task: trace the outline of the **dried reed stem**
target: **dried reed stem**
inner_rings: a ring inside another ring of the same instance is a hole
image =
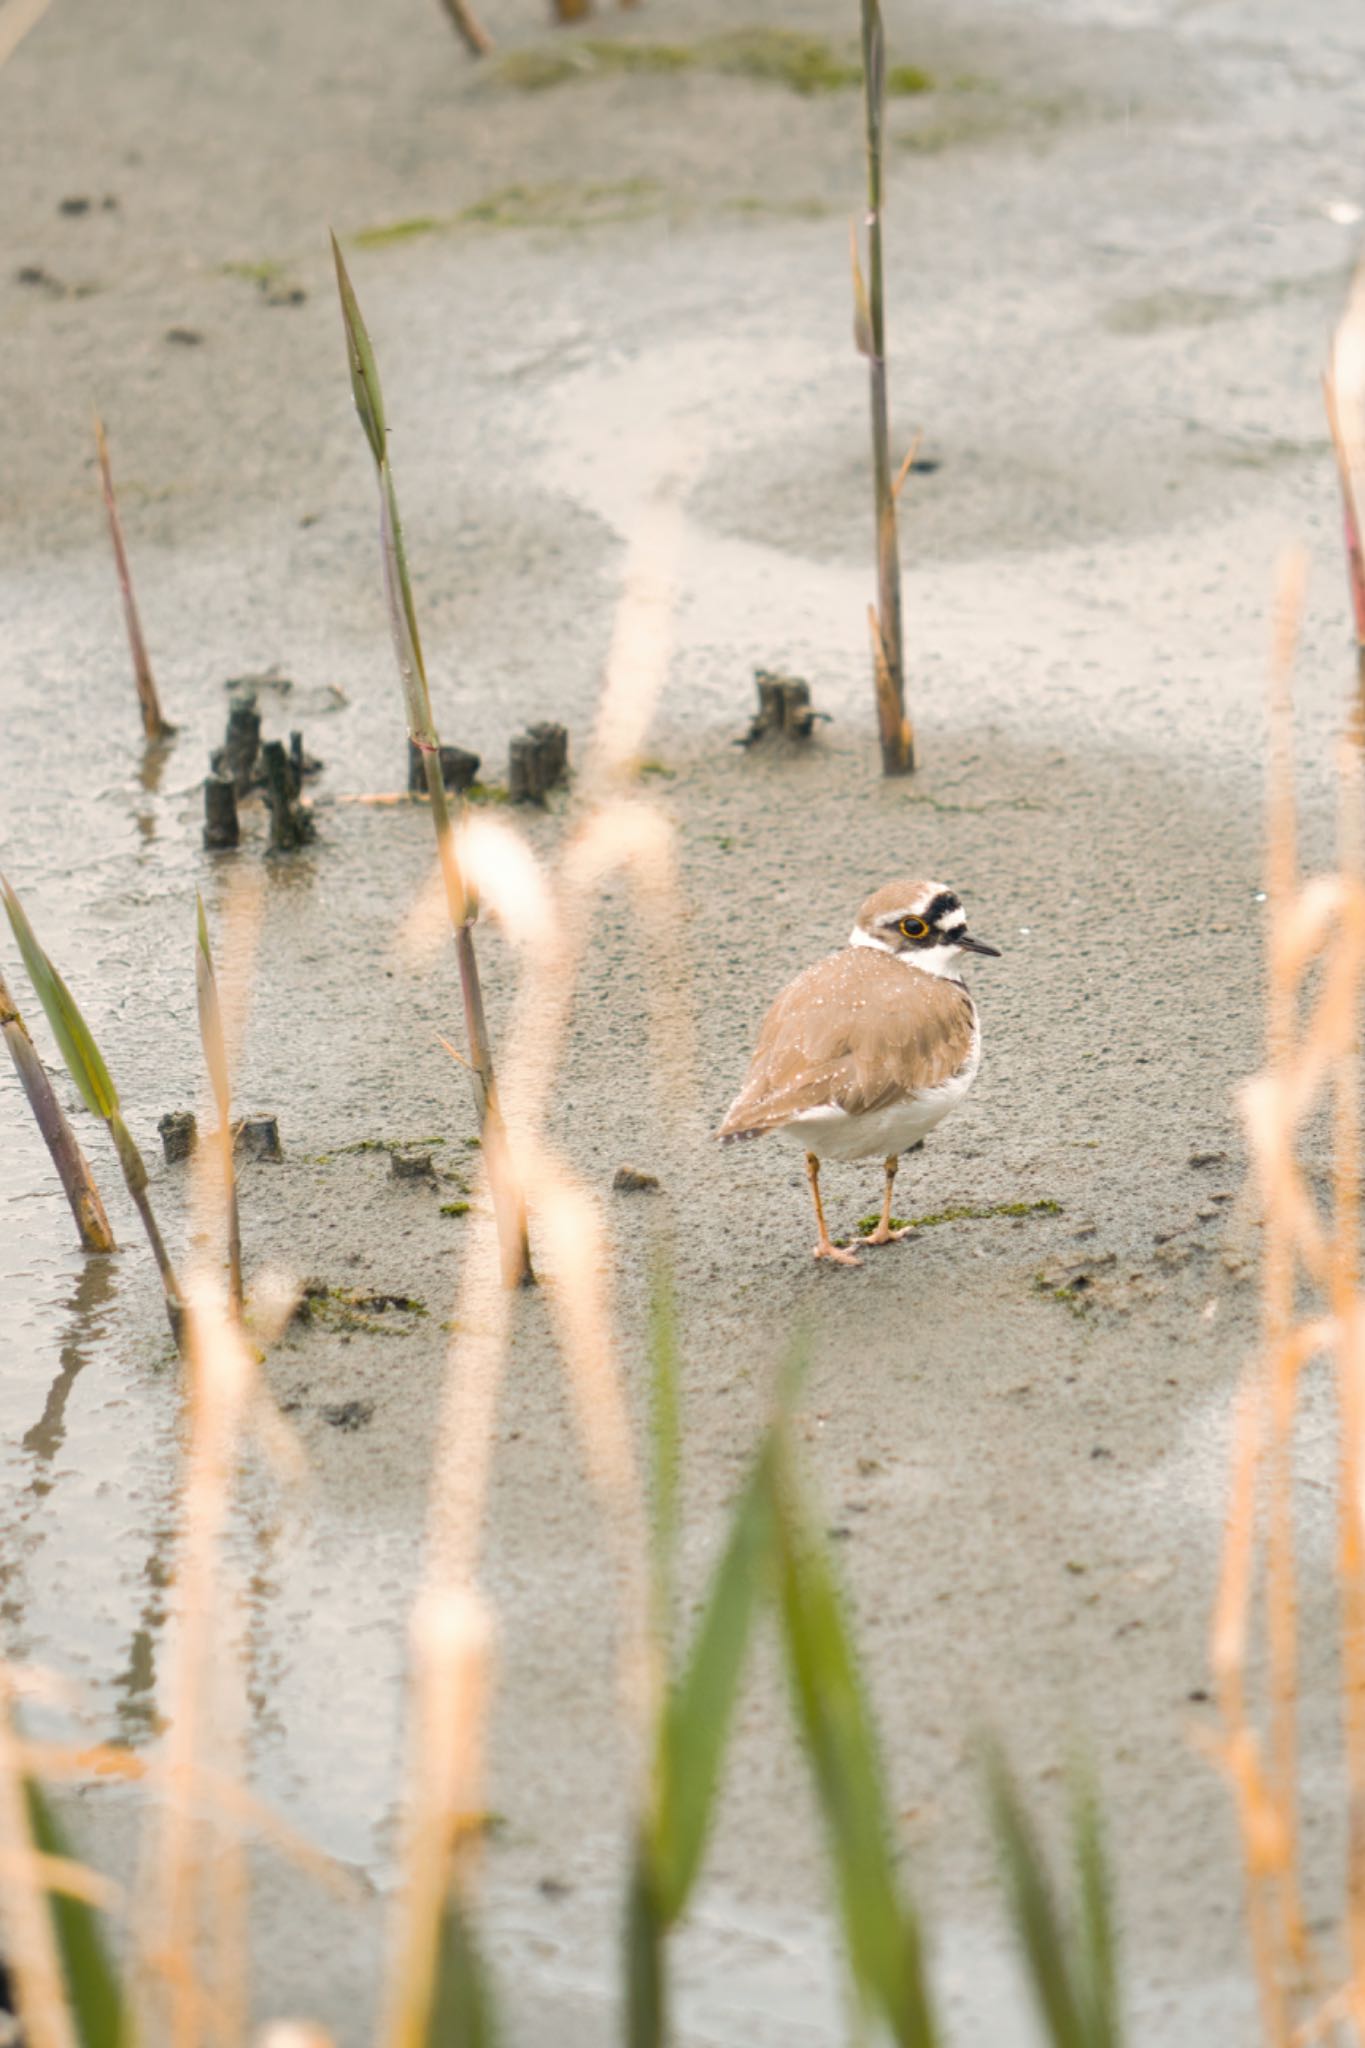
[[[914,731],[906,714],[901,584],[896,503],[890,456],[889,408],[885,337],[882,226],[883,180],[882,161],[885,102],[885,39],[879,0],[861,0],[865,123],[868,197],[866,220],[868,252],[867,284],[864,288],[854,234],[855,338],[869,365],[878,588],[878,602],[874,633],[874,675],[884,775],[912,773],[915,763]]]
[[[452,24],[472,55],[480,57],[488,53],[495,47],[493,39],[467,0],[442,0],[442,5]]]
[[[498,1096],[472,928],[478,909],[461,872],[441,766],[440,749],[406,559],[401,523],[389,459],[382,389],[370,339],[335,235],[331,237],[354,401],[376,468],[380,505],[381,553],[391,633],[407,711],[409,738],[421,753],[437,842],[437,852],[457,958],[469,1054],[468,1067],[498,1225],[504,1285],[517,1286],[533,1282],[523,1190],[512,1176]]]
[[[163,715],[141,627],[111,471],[104,428],[97,411],[93,417],[103,496],[115,559],[134,674],[146,739],[150,742],[162,741],[176,730]]]
[[[0,1029],[71,1208],[84,1250],[94,1253],[109,1253],[117,1248],[102,1200],[83,1152],[66,1117],[4,979],[0,973]]]

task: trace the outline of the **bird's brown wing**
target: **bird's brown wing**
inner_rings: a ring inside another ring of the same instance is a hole
[[[723,1139],[760,1135],[791,1121],[805,1110],[833,1105],[855,1114],[875,1110],[912,1092],[942,1084],[961,1068],[970,1053],[974,1023],[972,1000],[960,984],[925,973],[877,949],[849,947],[806,970],[776,1000],[765,1019],[746,1080],[717,1133]]]

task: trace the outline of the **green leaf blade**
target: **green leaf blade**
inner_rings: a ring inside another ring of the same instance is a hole
[[[491,1998],[465,1906],[452,1887],[440,1927],[431,2002],[425,2036],[426,2048],[496,2048],[497,2031]]]
[[[334,232],[331,237],[354,401],[376,464],[382,468],[386,461],[386,424],[381,386],[371,343],[337,239]]]
[[[749,1479],[711,1586],[686,1666],[671,1690],[663,1710],[656,1763],[655,1865],[659,1908],[666,1924],[672,1924],[683,1911],[700,1866],[760,1587],[766,1580],[772,1540],[768,1454],[765,1449]]]
[[[856,1984],[865,2005],[881,2013],[902,2048],[934,2048],[937,2036],[928,2000],[918,1924],[912,1909],[902,1900],[894,1866],[890,1815],[869,1711],[864,1697],[840,1590],[822,1537],[801,1485],[785,1425],[774,1470],[779,1592],[788,1662],[799,1721],[813,1769],[834,1857],[845,1937]]]
[[[86,1901],[67,1893],[49,1894],[50,1910],[70,2007],[82,2048],[129,2048],[133,2038],[130,2014],[101,1934],[96,1913]],[[38,1851],[53,1857],[72,1858],[72,1852],[46,1798],[35,1781],[27,1779],[25,1789],[31,1835]]]
[[[11,925],[31,981],[53,1031],[70,1074],[91,1113],[108,1122],[118,1113],[119,1099],[102,1056],[69,989],[37,939],[15,892],[4,878],[0,876],[0,888]]]
[[[1053,2048],[1092,2048],[1073,1982],[1065,1930],[1055,1902],[1043,1853],[1003,1752],[994,1744],[987,1750],[987,1775],[992,1818],[1017,1935],[1027,1964],[1034,1996]]]

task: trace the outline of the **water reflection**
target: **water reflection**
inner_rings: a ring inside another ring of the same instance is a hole
[[[156,1529],[142,1575],[146,1590],[123,1665],[113,1679],[119,1739],[131,1746],[160,1732],[163,1723],[156,1710],[156,1654],[160,1632],[167,1618],[167,1594],[173,1580],[171,1557],[175,1539],[175,1523],[169,1518]]]
[[[72,1388],[87,1363],[93,1347],[107,1330],[104,1313],[116,1292],[116,1262],[112,1256],[87,1256],[77,1286],[67,1305],[73,1313],[59,1355],[59,1370],[48,1392],[43,1413],[22,1438],[22,1448],[33,1455],[36,1464],[27,1489],[39,1498],[45,1495],[55,1482],[48,1469],[66,1436],[66,1410]]]

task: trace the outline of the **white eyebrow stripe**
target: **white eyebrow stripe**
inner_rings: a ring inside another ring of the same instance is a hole
[[[966,920],[965,911],[959,906],[956,910],[939,920],[938,927],[941,931],[955,930],[966,926]]]

